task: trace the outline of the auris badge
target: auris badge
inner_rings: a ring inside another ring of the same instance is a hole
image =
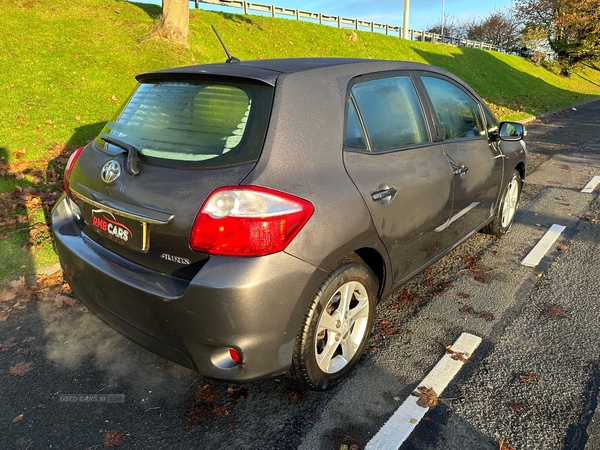
[[[114,182],[121,174],[121,167],[119,163],[113,160],[110,160],[104,164],[101,170],[101,178],[105,183],[110,184]]]

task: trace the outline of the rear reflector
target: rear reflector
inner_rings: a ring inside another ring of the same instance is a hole
[[[231,358],[236,364],[240,364],[242,362],[242,358],[240,353],[236,350],[233,348],[229,348],[229,353]]]
[[[205,202],[197,215],[193,225],[190,237],[190,247],[194,250],[215,255],[236,256],[261,256],[278,252],[284,250],[310,218],[315,208],[309,201],[282,192],[255,186],[236,186],[220,188],[214,191]]]

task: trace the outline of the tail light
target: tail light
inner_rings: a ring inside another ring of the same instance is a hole
[[[261,256],[278,252],[285,249],[312,215],[314,208],[310,202],[292,195],[265,188],[253,186],[237,186],[220,188],[212,192],[199,211],[193,225],[190,238],[190,247],[194,250],[216,255],[237,256]]]
[[[80,147],[71,154],[66,164],[64,172],[64,185],[66,193],[69,197],[71,194],[69,185],[72,169],[84,148],[85,147]]]

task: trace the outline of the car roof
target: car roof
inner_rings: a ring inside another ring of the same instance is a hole
[[[424,70],[442,72],[446,72],[434,66],[406,61],[378,60],[355,58],[283,58],[279,59],[252,60],[226,63],[219,63],[196,65],[162,70],[140,74],[136,78],[139,82],[144,82],[167,78],[172,79],[187,79],[210,75],[250,79],[274,85],[278,77],[283,74],[314,71],[325,68],[339,68],[339,74],[349,74],[356,75],[394,70]]]

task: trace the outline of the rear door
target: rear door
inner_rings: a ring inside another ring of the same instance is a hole
[[[369,210],[379,235],[387,249],[392,262],[394,283],[399,281],[420,268],[438,254],[444,241],[442,226],[448,222],[451,212],[453,175],[441,144],[434,144],[431,139],[430,125],[426,119],[410,74],[399,74],[384,78],[359,80],[353,85],[349,96],[344,158],[346,170],[361,193]]]
[[[480,227],[492,214],[501,184],[503,169],[503,157],[498,148],[490,141],[483,116],[483,109],[478,100],[469,94],[467,90],[442,75],[422,74],[421,79],[432,105],[437,121],[437,125],[444,149],[453,172],[453,196],[452,215],[446,226],[447,247],[451,245],[470,232]]]
[[[105,127],[96,140],[85,148],[71,174],[71,190],[77,199],[83,216],[80,225],[87,236],[101,246],[130,260],[156,270],[189,279],[199,270],[207,256],[193,251],[189,247],[190,230],[197,212],[209,194],[217,187],[238,184],[253,168],[261,152],[272,104],[273,87],[256,82],[231,82],[213,77],[204,80],[186,81],[167,79],[141,83],[121,110]]]

